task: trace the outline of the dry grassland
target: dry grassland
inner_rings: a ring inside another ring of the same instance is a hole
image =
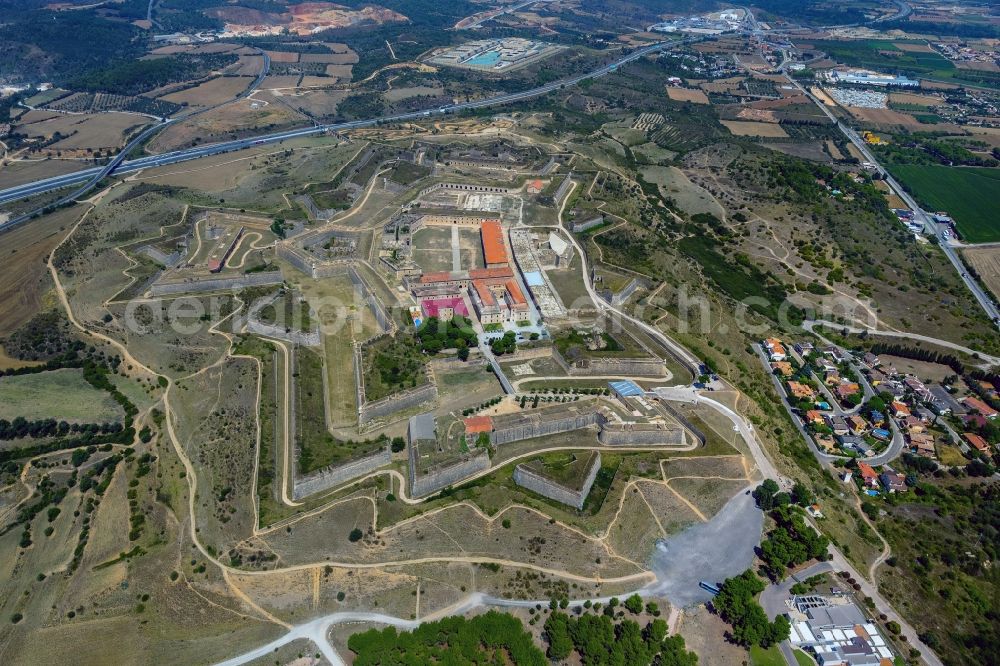
[[[327,76],[334,77],[346,81],[350,81],[352,74],[353,66],[348,64],[328,64],[325,69]]]
[[[289,106],[298,111],[314,117],[320,117],[332,115],[336,112],[339,103],[349,95],[350,91],[330,90],[313,90],[311,91],[303,91],[294,95],[282,95],[280,103]]]
[[[710,102],[706,94],[701,90],[697,89],[673,87],[667,87],[667,95],[671,100],[683,102],[690,102],[698,104],[709,104]]]
[[[3,238],[3,268],[0,272],[0,336],[6,335],[30,319],[42,308],[44,293],[51,288],[52,284],[44,262],[50,252],[60,241],[85,210],[84,205],[62,209],[8,232]]]
[[[246,76],[256,76],[261,72],[264,66],[264,60],[263,56],[257,55],[241,55],[235,66],[225,71],[230,74]]]
[[[66,137],[48,148],[53,151],[60,150],[119,148],[123,145],[126,134],[131,130],[147,124],[149,119],[136,115],[116,112],[93,114],[56,114],[38,122],[34,121],[38,116],[34,112],[30,112],[23,117],[23,124],[19,124],[17,131],[32,137],[50,138],[57,132]]]
[[[893,45],[901,51],[910,52],[930,53],[934,53],[934,51],[927,43],[893,42]]]
[[[962,250],[963,258],[978,274],[985,285],[996,297],[1000,297],[1000,247],[970,247]]]
[[[849,110],[858,120],[878,125],[901,125],[907,127],[923,127],[923,125],[917,121],[915,117],[909,114],[889,109],[877,109],[854,107],[849,107]]]
[[[264,51],[270,58],[273,63],[294,63],[299,62],[299,58],[300,54],[296,52],[268,51]]]
[[[889,101],[894,103],[919,105],[931,107],[936,106],[940,106],[945,104],[944,100],[934,96],[909,93],[894,92],[889,94]]]
[[[300,61],[304,63],[320,63],[341,65],[352,64],[356,64],[359,60],[358,55],[352,51],[342,53],[307,53],[302,55]]]
[[[261,84],[260,89],[265,90],[280,88],[295,88],[298,84],[300,79],[300,75],[268,75]]]
[[[229,134],[252,130],[275,129],[306,121],[301,115],[285,107],[273,104],[256,109],[251,109],[251,101],[244,99],[233,102],[173,125],[157,135],[151,143],[150,150],[154,152],[165,152],[190,145],[197,139],[203,142],[223,139]]]
[[[87,162],[73,160],[45,159],[43,160],[17,161],[5,165],[0,168],[0,189],[5,189],[11,187],[77,171],[92,166]]]
[[[747,121],[734,121],[722,120],[721,123],[729,129],[732,134],[736,136],[753,136],[773,138],[785,138],[788,136],[781,126],[776,124]]]
[[[905,203],[891,188],[884,180],[877,180],[875,183],[876,187],[884,193],[889,207],[899,209],[908,209],[908,207]]]
[[[234,98],[248,87],[254,80],[250,77],[218,77],[190,88],[166,95],[160,98],[165,101],[199,107],[218,105]]]

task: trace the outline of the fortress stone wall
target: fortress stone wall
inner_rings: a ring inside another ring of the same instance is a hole
[[[494,447],[526,439],[583,429],[591,426],[603,424],[607,418],[597,411],[567,411],[559,410],[559,413],[546,414],[544,410],[536,413],[506,417],[498,417],[494,419],[494,429],[490,434],[490,441]]]
[[[602,444],[610,446],[646,445],[650,446],[682,446],[686,443],[683,429],[675,426],[652,424],[607,423],[601,426],[598,438]]]
[[[196,293],[212,291],[239,290],[254,286],[260,286],[282,284],[285,280],[280,270],[257,273],[253,273],[229,277],[223,277],[189,278],[176,281],[158,282],[152,285],[151,291],[154,296],[159,296],[182,293]]]
[[[660,358],[599,358],[583,359],[570,363],[561,355],[557,349],[552,348],[552,357],[570,376],[638,376],[661,377],[666,375],[666,365]]]
[[[548,498],[573,507],[579,510],[583,508],[584,504],[601,466],[601,458],[598,452],[594,457],[584,482],[580,488],[575,490],[557,483],[522,464],[516,466],[513,475],[513,480],[519,485]]]
[[[438,394],[436,384],[430,383],[402,392],[393,394],[376,401],[359,403],[359,424],[364,424],[374,419],[391,413],[404,411],[410,408],[436,399]]]
[[[484,471],[490,468],[490,459],[488,454],[482,450],[473,456],[436,469],[432,469],[421,472],[417,471],[417,461],[419,457],[419,446],[410,446],[409,479],[411,497],[424,497],[456,484],[479,472]]]
[[[255,319],[249,319],[246,324],[247,331],[262,336],[283,340],[304,346],[317,347],[320,345],[321,341],[319,330],[306,331],[294,330],[286,330],[284,326],[270,325]]]
[[[602,215],[597,216],[578,223],[574,222],[571,226],[572,233],[580,233],[601,225],[606,221]]]
[[[365,457],[341,465],[331,466],[315,471],[309,474],[295,479],[293,486],[293,499],[298,500],[310,495],[330,489],[371,472],[391,462],[391,452],[387,445],[384,449]]]

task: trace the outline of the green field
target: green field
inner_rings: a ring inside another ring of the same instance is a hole
[[[750,655],[752,666],[785,666],[785,660],[777,646],[772,646],[767,649],[762,648],[758,646],[753,646],[750,650]]]
[[[0,378],[0,418],[11,420],[19,416],[31,421],[51,418],[70,422],[87,423],[119,422],[123,416],[123,411],[108,393],[95,388],[83,378],[83,371],[78,369],[61,369],[40,373]]]
[[[1000,224],[993,214],[996,202],[1000,200],[1000,169],[956,167],[937,165],[901,165],[890,167],[892,172],[925,208],[936,211],[947,211],[956,221],[962,240],[975,243],[1000,241]]]

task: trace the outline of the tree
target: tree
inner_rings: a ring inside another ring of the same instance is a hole
[[[392,439],[391,444],[391,451],[397,453],[402,451],[405,449],[406,443],[405,439],[401,436],[397,436]]]
[[[634,594],[625,600],[623,604],[626,609],[633,614],[638,614],[642,612],[643,608],[643,603],[641,598],[638,594]]]
[[[363,536],[363,532],[358,528],[354,528],[349,535],[349,542],[356,542],[360,540]]]
[[[568,658],[573,648],[573,642],[569,634],[569,616],[560,612],[552,612],[544,624],[545,637],[549,644],[547,655],[552,661],[560,661]]]
[[[758,507],[765,511],[770,511],[774,506],[774,496],[779,492],[779,486],[773,479],[766,479],[754,490],[753,495]]]
[[[794,503],[804,507],[809,505],[811,502],[812,494],[807,486],[797,480],[793,487],[791,495]]]

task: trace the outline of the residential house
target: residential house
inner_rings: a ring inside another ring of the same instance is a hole
[[[869,415],[872,422],[876,424],[881,423],[885,421],[885,415],[878,410],[872,409]]]
[[[835,363],[842,363],[846,361],[847,357],[842,350],[834,345],[829,345],[823,348],[823,354],[830,357]]]
[[[895,399],[891,404],[891,408],[895,417],[899,419],[912,415],[907,405]]]
[[[820,505],[814,504],[806,508],[806,512],[812,517],[817,519],[824,518]]]
[[[818,425],[822,425],[824,422],[823,414],[817,410],[807,410],[805,414],[805,422]]]
[[[850,416],[848,419],[848,423],[852,432],[856,435],[862,435],[868,428],[867,420],[856,414]]]
[[[862,358],[862,363],[869,368],[873,368],[877,367],[880,363],[878,356],[870,352],[866,352]]]
[[[985,439],[976,433],[967,432],[963,433],[963,437],[968,443],[970,445],[982,453],[989,455],[991,452],[989,444]]]
[[[824,373],[829,372],[838,371],[838,367],[827,359],[823,357],[818,357],[815,363],[818,368]]]
[[[852,382],[842,382],[835,387],[835,392],[839,400],[845,400],[861,392],[861,389],[859,384]]]
[[[794,348],[800,355],[804,357],[810,355],[814,350],[814,345],[809,342],[800,342],[794,344]]]
[[[880,441],[888,441],[892,436],[890,431],[885,429],[880,428],[876,428],[871,431],[871,436]]]
[[[863,438],[852,435],[837,436],[837,440],[842,448],[855,451],[856,452],[863,455],[868,448],[868,444]]]
[[[996,389],[991,382],[983,380],[978,381],[978,386],[983,395],[989,398],[994,399],[998,397],[998,393]]]
[[[967,396],[960,401],[971,411],[975,411],[987,419],[992,420],[998,416],[998,412],[981,400],[973,396]]]
[[[896,472],[891,470],[886,470],[881,476],[882,484],[889,493],[904,492],[907,490],[905,476]]]
[[[833,434],[838,436],[847,435],[850,431],[850,429],[845,418],[841,416],[826,415],[825,418],[827,424],[833,432]]]
[[[794,381],[788,381],[788,389],[795,398],[800,399],[811,399],[816,395],[812,388],[807,385]]]
[[[841,382],[841,377],[838,369],[834,369],[824,370],[824,383],[828,386],[833,386]]]
[[[889,380],[889,378],[885,373],[878,369],[871,369],[868,373],[869,378],[870,382],[873,386],[878,386],[883,383]]]
[[[764,341],[764,345],[769,355],[771,361],[784,361],[787,356],[786,351],[780,339],[774,338],[769,338]]]
[[[914,433],[909,436],[909,442],[911,451],[918,455],[929,458],[936,458],[936,450],[933,436],[926,433]]]
[[[900,425],[906,429],[910,433],[922,433],[925,429],[925,425],[923,420],[913,415],[911,415],[906,417],[902,420]]]
[[[904,379],[903,383],[906,387],[915,394],[920,401],[930,401],[933,396],[926,386],[918,379],[915,377],[909,376]]]
[[[879,477],[875,470],[868,464],[864,462],[859,462],[858,465],[859,474],[861,475],[864,486],[873,489],[878,489],[880,486]]]
[[[794,371],[790,362],[786,361],[777,361],[770,364],[772,371],[776,371],[784,377],[789,377],[793,375]]]

